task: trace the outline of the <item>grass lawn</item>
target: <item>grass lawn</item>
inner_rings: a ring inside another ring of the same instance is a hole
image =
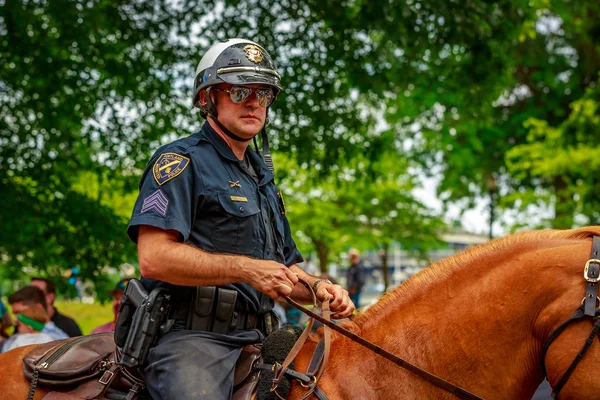
[[[84,334],[88,334],[96,327],[110,321],[114,318],[112,310],[112,305],[110,301],[102,305],[99,303],[87,304],[76,301],[56,300],[55,305],[61,313],[74,319],[78,324]]]

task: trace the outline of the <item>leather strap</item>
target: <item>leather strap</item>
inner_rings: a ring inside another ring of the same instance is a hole
[[[279,397],[280,397],[276,390],[276,389],[280,382],[283,377],[284,373],[289,367],[300,351],[304,345],[312,329],[314,323],[314,319],[310,319],[306,327],[288,354],[283,363],[279,365],[275,362],[274,369],[274,373],[272,389],[271,390]],[[313,299],[313,307],[316,308],[316,296],[312,290],[311,292]]]
[[[308,368],[307,366],[307,371],[306,375],[313,376],[317,374],[320,367],[324,358],[325,342],[322,338],[318,343],[314,352],[312,356]]]
[[[550,346],[557,337],[572,323],[584,319],[591,320],[594,324],[590,334],[579,352],[553,389],[552,394],[552,399],[558,399],[558,394],[588,350],[596,336],[600,337],[600,309],[596,308],[598,293],[598,283],[600,263],[600,237],[593,236],[591,255],[584,268],[584,278],[588,283],[586,290],[586,295],[582,302],[581,306],[577,308],[571,317],[559,325],[549,336],[541,353],[540,359],[545,377],[548,373],[545,364],[545,357]]]
[[[331,341],[331,329],[325,324],[323,333],[324,337],[319,343],[323,343],[323,351],[322,355],[314,353],[311,361],[307,369],[307,376],[314,376],[314,381],[310,389],[302,398],[303,399],[307,398],[312,392],[316,391],[318,383],[326,367],[329,357]],[[329,306],[329,300],[325,300],[321,305],[322,309],[322,315],[325,320],[330,321],[331,312]],[[321,360],[319,363],[312,363],[315,357]],[[316,370],[312,369],[316,366]]]
[[[550,335],[546,341],[541,353],[540,357],[540,361],[542,365],[544,376],[547,376],[547,371],[545,365],[545,358],[548,350],[550,346],[553,342],[571,323],[585,318],[585,314],[580,306],[572,315],[571,317],[559,325]]]
[[[600,320],[596,320],[593,328],[590,334],[586,340],[582,348],[577,355],[573,361],[554,388],[552,394],[553,398],[558,399],[558,394],[569,378],[579,363],[587,352],[593,341],[595,337],[600,335]]]
[[[598,295],[598,283],[600,272],[600,238],[596,236],[593,237],[592,248],[590,258],[586,264],[584,270],[584,277],[588,283],[586,289],[586,293],[584,301],[584,310],[585,314],[592,317],[595,315],[596,307],[596,303]]]
[[[302,375],[308,379],[308,384],[305,379],[301,380],[303,386],[308,388],[307,392],[302,396],[302,400],[308,398],[311,394],[315,394],[320,399],[327,399],[324,393],[318,388],[318,382],[326,366],[330,348],[331,335],[329,327],[325,326],[322,351],[318,351],[317,361],[315,361],[315,353],[309,364],[306,375]],[[314,323],[314,319],[310,319],[305,329],[290,351],[286,358],[282,364],[275,363],[273,366],[274,376],[271,391],[275,393],[278,398],[284,400],[276,390],[283,376],[290,371],[289,367],[295,359],[303,347],[312,329]],[[327,299],[321,303],[321,309],[324,320],[330,321],[330,317],[329,300]],[[303,284],[311,294],[313,301],[313,308],[316,309],[317,305],[317,297],[312,287],[305,281],[299,278],[299,282]]]

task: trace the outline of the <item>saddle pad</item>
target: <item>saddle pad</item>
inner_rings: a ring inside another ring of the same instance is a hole
[[[23,373],[30,382],[37,368],[39,384],[54,387],[65,387],[74,385],[98,375],[105,363],[116,349],[112,332],[91,335],[70,338],[38,345],[23,358]]]

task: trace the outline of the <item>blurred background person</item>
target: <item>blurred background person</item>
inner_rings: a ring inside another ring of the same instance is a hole
[[[2,352],[6,352],[15,348],[27,345],[45,343],[56,340],[52,334],[44,331],[46,324],[50,321],[47,313],[45,309],[41,307],[30,307],[22,310],[17,316],[16,321],[16,333],[2,343]],[[63,338],[67,337],[65,334]]]
[[[115,326],[118,316],[120,306],[124,291],[130,278],[124,278],[119,281],[114,289],[108,293],[112,295],[112,307],[114,316],[113,320],[99,326],[92,330],[91,334],[107,332],[112,332],[115,330]]]
[[[365,270],[360,258],[360,252],[356,249],[352,248],[348,253],[351,264],[347,271],[347,289],[351,299],[356,307],[356,308],[360,308],[360,297],[365,281]]]
[[[30,309],[41,309],[47,315],[48,315],[47,310],[46,298],[42,290],[37,287],[29,285],[31,286],[26,286],[13,293],[8,299],[11,306],[14,317],[18,319],[19,315],[24,313]],[[48,316],[48,321],[45,324],[42,331],[49,334],[54,340],[68,338],[69,336],[52,322]],[[41,315],[37,310],[35,315]]]
[[[37,287],[42,290],[46,298],[48,314],[52,322],[59,328],[71,337],[82,335],[82,331],[76,322],[71,318],[59,312],[54,305],[54,303],[56,296],[56,287],[53,281],[47,278],[37,277],[33,277],[30,282],[30,285]]]

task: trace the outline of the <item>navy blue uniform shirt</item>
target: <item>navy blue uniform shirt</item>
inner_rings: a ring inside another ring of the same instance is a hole
[[[152,157],[141,178],[139,195],[128,228],[128,235],[136,244],[140,224],[179,232],[181,241],[208,252],[243,255],[258,259],[271,260],[290,266],[303,260],[291,236],[290,229],[282,201],[273,180],[273,175],[259,155],[249,147],[245,152],[256,174],[258,182],[253,178],[226,143],[207,122],[199,132],[161,147]],[[238,290],[236,309],[243,312],[255,313],[270,310],[273,306],[272,300],[245,283],[240,282],[222,287]],[[190,302],[192,297],[193,287],[178,286],[150,279],[142,278],[143,285],[149,290],[159,286],[171,288],[173,302]]]

